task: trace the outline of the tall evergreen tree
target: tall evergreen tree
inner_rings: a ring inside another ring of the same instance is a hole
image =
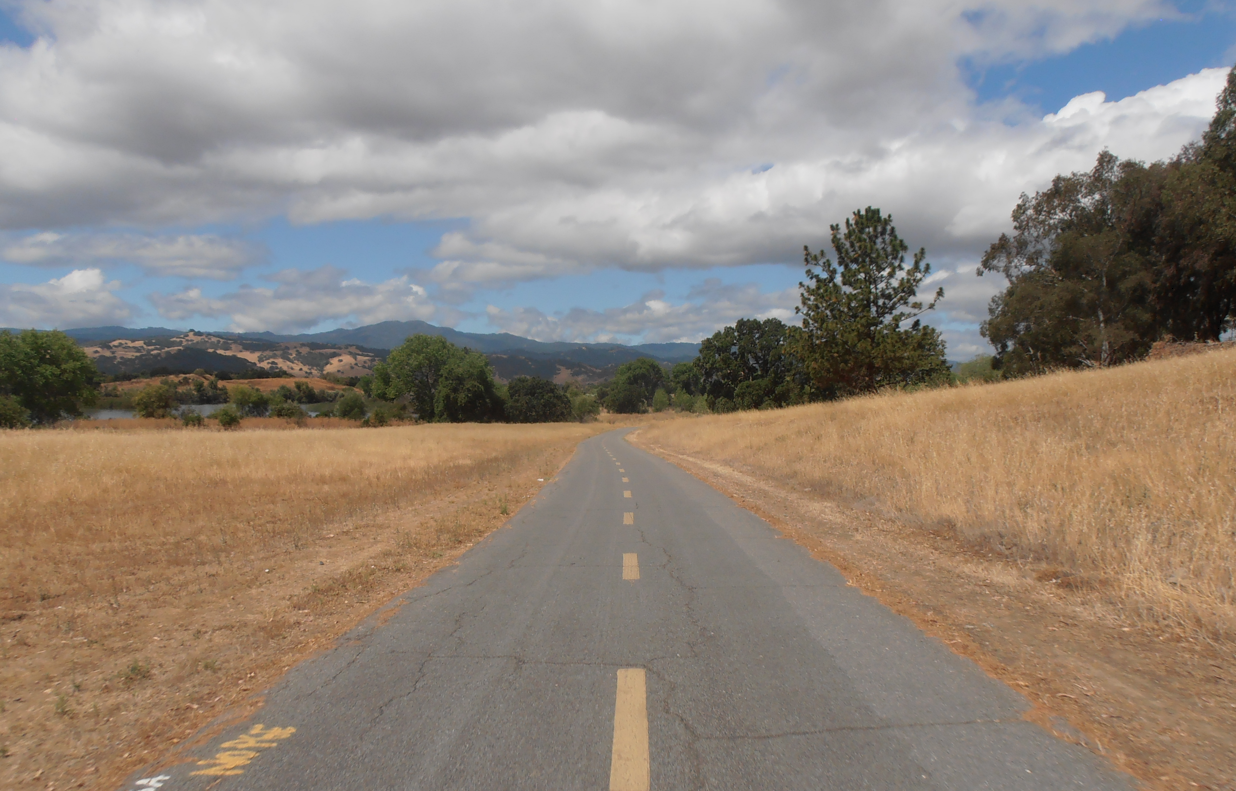
[[[917,299],[917,290],[930,271],[924,248],[917,251],[909,268],[905,263],[906,243],[898,236],[891,217],[883,216],[879,209],[868,207],[845,221],[844,226],[831,225],[831,242],[837,258],[835,263],[822,251],[816,254],[804,247],[807,282],[800,283],[802,305],[795,310],[803,316],[802,331],[796,334],[793,347],[819,397],[835,397],[874,391],[883,387],[921,384],[944,378],[948,373],[943,341],[936,329],[923,325],[919,317],[933,308],[944,293],[940,288],[928,304]]]

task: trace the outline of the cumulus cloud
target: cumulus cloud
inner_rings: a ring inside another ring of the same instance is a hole
[[[41,266],[135,264],[149,275],[226,280],[235,278],[240,271],[263,261],[264,249],[242,241],[209,235],[145,236],[134,234],[85,233],[71,234],[41,232],[14,238],[0,249],[0,259],[12,263]]]
[[[575,308],[561,315],[548,315],[538,309],[529,307],[505,310],[492,305],[487,307],[488,321],[502,331],[546,341],[591,342],[656,342],[695,341],[712,334],[720,326],[732,323],[740,318],[776,318],[795,324],[794,306],[799,302],[798,289],[765,293],[753,284],[734,285],[724,284],[718,279],[709,278],[689,292],[685,301],[678,304],[667,301],[662,291],[650,292],[634,303],[621,307],[602,310]]]
[[[308,329],[328,320],[364,324],[393,320],[432,320],[443,312],[429,301],[425,289],[403,277],[373,284],[347,277],[347,273],[335,267],[325,266],[309,271],[287,269],[265,278],[277,284],[273,289],[244,285],[235,291],[219,297],[209,297],[196,287],[174,294],[152,293],[151,299],[160,315],[170,320],[181,321],[197,316],[229,319],[231,330],[244,332],[263,331],[294,332]]]
[[[473,0],[359,0],[343,5],[325,0],[210,0],[182,5],[150,0],[14,0],[16,10],[40,36],[31,48],[0,47],[0,227],[11,229],[177,225],[285,214],[298,223],[381,217],[400,219],[468,218],[468,229],[446,235],[437,249],[441,264],[421,276],[446,302],[466,300],[474,290],[603,268],[648,271],[795,261],[802,244],[825,245],[828,224],[869,203],[893,214],[904,237],[945,265],[969,265],[1005,226],[1018,193],[1043,187],[1055,173],[1088,168],[1101,148],[1145,160],[1169,156],[1204,129],[1225,74],[1211,69],[1117,102],[1091,93],[1042,118],[1010,100],[993,107],[977,105],[959,63],[991,64],[1055,54],[1179,12],[1167,0],[923,0],[917,3],[798,0],[646,0],[601,4],[556,0],[521,6]],[[303,324],[284,283],[275,288],[243,288],[228,297],[245,323],[265,318]],[[222,303],[184,295],[160,297],[170,310],[222,316]],[[202,256],[130,257],[153,273]],[[201,278],[240,271],[217,263],[182,265]]]
[[[102,271],[95,268],[72,270],[68,275],[39,284],[24,284],[0,285],[0,325],[20,328],[61,329],[90,326],[122,324],[134,315],[133,308],[112,292],[121,287],[117,281],[106,281]]]

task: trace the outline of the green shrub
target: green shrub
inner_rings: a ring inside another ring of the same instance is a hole
[[[230,389],[230,401],[242,415],[249,417],[261,417],[266,416],[270,409],[271,399],[265,394],[254,388],[244,385],[240,385]]]
[[[232,429],[238,427],[241,422],[241,415],[234,406],[228,405],[214,413],[212,417],[218,420],[220,426],[225,429]]]
[[[30,425],[29,412],[13,397],[0,395],[0,428],[22,428]]]
[[[304,410],[298,404],[289,401],[274,399],[270,407],[269,414],[273,417],[288,419],[296,421],[303,421],[307,416]]]
[[[205,421],[202,415],[195,411],[186,409],[180,414],[180,418],[184,427],[191,428],[202,427]]]
[[[662,412],[669,408],[670,404],[669,396],[663,388],[658,388],[655,392],[651,405],[652,412]]]
[[[572,403],[564,388],[547,379],[537,377],[517,376],[510,381],[507,388],[508,400],[505,409],[507,421],[515,423],[529,423],[566,421],[572,419]]]
[[[337,402],[334,409],[334,415],[342,418],[359,421],[366,417],[367,409],[364,398],[359,392],[350,392]]]
[[[164,384],[152,384],[144,388],[132,398],[132,404],[137,416],[141,418],[167,418],[177,406],[174,389]]]
[[[580,394],[571,399],[572,415],[575,420],[581,423],[596,419],[600,412],[601,406],[600,402],[594,395],[588,394]]]

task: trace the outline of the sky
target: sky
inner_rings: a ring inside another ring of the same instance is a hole
[[[504,331],[544,340],[641,342],[696,341],[743,317],[795,319],[804,245],[828,251],[829,225],[870,204],[890,214],[911,249],[926,248],[933,270],[922,292],[946,291],[927,321],[940,329],[954,361],[990,351],[978,330],[1001,280],[975,274],[981,253],[1006,229],[1019,196],[1046,187],[1055,174],[1089,169],[1102,149],[1142,162],[1170,158],[1205,129],[1236,52],[1236,3],[1133,0],[807,0],[387,1],[0,0],[0,326],[51,328],[118,325],[293,333],[414,318],[477,333]]]

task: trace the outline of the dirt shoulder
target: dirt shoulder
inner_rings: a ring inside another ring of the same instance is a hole
[[[365,511],[329,523],[291,542],[266,543],[251,551],[221,556],[218,563],[160,571],[160,576],[143,585],[96,579],[94,596],[74,598],[49,592],[31,603],[0,610],[0,689],[0,788],[116,788],[131,771],[173,757],[210,723],[247,715],[262,705],[259,691],[272,685],[289,667],[323,649],[386,602],[454,561],[477,541],[502,525],[570,459],[578,439],[567,438],[454,478],[449,485],[393,507]]]
[[[1084,745],[1155,789],[1201,788],[1228,791],[1236,787],[1236,644],[1212,642],[1197,634],[1148,627],[1093,584],[1042,565],[1027,564],[965,546],[949,534],[899,522],[861,507],[798,491],[748,470],[706,459],[688,457],[642,441],[638,431],[627,440],[665,458],[723,492],[823,560],[837,566],[852,583],[1022,693],[1034,707],[1026,717],[1067,740]]]

